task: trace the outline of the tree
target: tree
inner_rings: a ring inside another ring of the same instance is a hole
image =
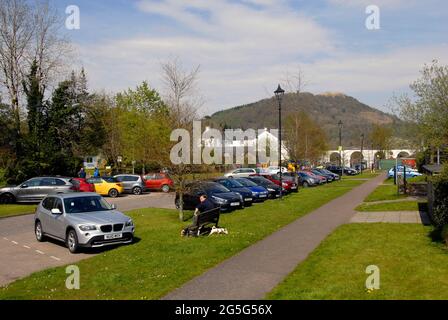
[[[177,58],[162,64],[163,78],[165,86],[165,101],[169,109],[169,114],[171,130],[178,129],[185,129],[192,133],[192,122],[197,116],[197,111],[202,104],[201,98],[197,94],[196,89],[200,67],[198,66],[187,72]],[[170,143],[169,148],[164,149],[163,159],[162,163],[168,168],[176,186],[176,190],[179,194],[179,220],[184,221],[183,208],[183,194],[185,190],[186,181],[188,176],[192,171],[193,165],[190,163],[184,163],[177,165],[173,165],[169,158],[171,148],[174,144]],[[192,143],[198,143],[196,140]]]
[[[317,123],[315,123],[305,112],[301,111],[288,116],[285,123],[285,145],[292,160],[294,160],[296,163],[301,160],[317,162],[328,149],[326,136],[324,132]]]
[[[411,122],[414,129],[412,135],[417,137],[419,143],[422,142],[424,146],[437,148],[442,146],[448,144],[448,66],[439,64],[437,60],[434,60],[431,65],[425,65],[421,73],[421,77],[409,86],[413,92],[413,97],[405,95],[395,98],[395,102],[400,112],[401,117]]]
[[[61,68],[64,57],[68,52],[68,42],[63,38],[59,36],[58,29],[63,25],[55,11],[47,2],[35,2],[33,6],[28,0],[0,0],[0,81],[11,110],[11,121],[15,130],[15,135],[12,140],[16,154],[20,157],[22,152],[20,143],[21,135],[22,103],[24,99],[24,92],[22,84],[28,71],[34,63],[35,76],[38,80],[41,92],[45,94],[45,88],[51,80],[51,75],[55,74]]]
[[[378,149],[382,158],[384,158],[387,153],[387,151],[391,149],[392,134],[392,130],[391,128],[380,125],[374,124],[370,133],[369,138],[371,142],[373,147]]]

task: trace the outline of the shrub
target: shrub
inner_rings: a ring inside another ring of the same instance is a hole
[[[440,228],[448,224],[448,165],[445,165],[440,175],[435,177],[431,179],[433,184],[434,198],[433,211],[432,215],[432,219],[435,225]]]

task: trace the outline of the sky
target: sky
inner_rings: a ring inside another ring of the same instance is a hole
[[[215,0],[59,0],[54,2],[64,15],[67,5],[77,5],[80,11],[80,30],[65,30],[73,44],[76,55],[74,62],[77,68],[85,67],[91,89],[115,93],[146,81],[161,93],[165,92],[161,74],[161,63],[177,58],[187,71],[200,65],[197,93],[204,102],[200,111],[202,115],[271,97],[278,84],[301,72],[305,84],[302,90],[317,94],[327,92],[340,92],[354,97],[364,103],[387,112],[393,96],[409,92],[409,84],[416,80],[422,67],[435,59],[444,64],[448,64],[448,2],[441,0]],[[374,4],[379,10],[379,29],[367,29],[366,22],[372,14],[365,9]]]

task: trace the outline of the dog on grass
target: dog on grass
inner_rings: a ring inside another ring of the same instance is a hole
[[[211,232],[210,230],[209,236],[213,234],[226,234],[227,236],[228,232],[227,229],[223,228],[218,228],[214,226],[213,225]]]

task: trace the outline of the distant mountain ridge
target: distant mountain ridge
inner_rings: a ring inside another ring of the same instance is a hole
[[[329,92],[315,95],[311,93],[287,93],[282,100],[282,119],[297,111],[304,111],[323,128],[329,140],[329,148],[336,148],[339,143],[339,134],[338,123],[341,119],[343,123],[343,147],[348,148],[360,146],[360,134],[365,133],[365,148],[369,147],[367,138],[373,124],[389,126],[393,129],[395,140],[402,142],[405,137],[403,128],[405,123],[395,116],[371,107],[355,99],[342,93],[333,93]],[[215,127],[241,128],[245,129],[278,128],[278,104],[274,96],[270,98],[217,112],[206,119]]]

